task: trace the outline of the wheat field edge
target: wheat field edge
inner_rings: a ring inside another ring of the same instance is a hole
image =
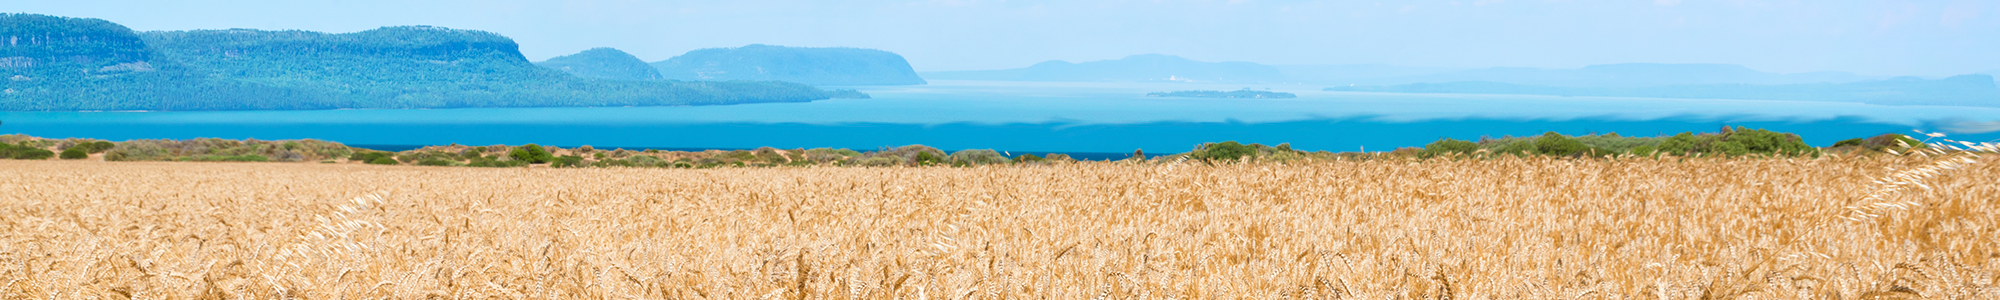
[[[0,299],[546,298],[637,299],[2000,299],[2000,156],[1986,155],[1962,169],[1940,172],[1921,187],[1898,191],[1869,206],[1876,179],[1924,162],[1921,158],[1884,156],[1801,159],[1574,159],[1528,158],[1343,161],[1229,165],[1090,163],[962,168],[489,169],[284,163],[152,163],[0,161]]]

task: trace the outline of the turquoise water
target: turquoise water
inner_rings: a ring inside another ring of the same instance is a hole
[[[1496,95],[1392,94],[1318,91],[1324,86],[1154,83],[995,82],[942,80],[919,86],[855,87],[873,95],[874,99],[837,99],[812,102],[683,107],[517,108],[484,109],[174,112],[0,112],[0,132],[52,137],[82,137],[112,139],[215,137],[273,139],[313,138],[368,145],[489,144],[537,143],[569,146],[689,148],[820,147],[872,148],[892,145],[925,144],[947,149],[987,148],[1018,151],[1127,152],[1142,148],[1155,152],[1183,151],[1198,142],[1228,140],[1268,143],[1292,142],[1296,148],[1344,151],[1416,146],[1441,137],[1472,139],[1484,135],[1532,135],[1549,130],[1573,134],[1614,132],[1631,135],[1713,130],[1726,124],[1800,132],[1816,145],[1853,137],[1918,129],[1948,132],[1961,139],[1990,140],[2000,136],[2000,108],[1871,105],[1850,103],[1708,99],[1667,99]],[[1299,94],[1293,99],[1221,99],[1144,97],[1144,93],[1183,90],[1235,90],[1243,87]]]

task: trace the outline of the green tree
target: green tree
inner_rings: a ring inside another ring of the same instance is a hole
[[[1535,140],[1535,148],[1537,153],[1545,155],[1570,156],[1581,154],[1590,150],[1588,146],[1579,141],[1561,134],[1553,132],[1548,132]]]
[[[528,144],[521,147],[518,147],[509,153],[509,156],[515,160],[533,164],[540,163],[547,163],[553,161],[554,157],[551,153],[547,152],[544,148],[536,144]]]

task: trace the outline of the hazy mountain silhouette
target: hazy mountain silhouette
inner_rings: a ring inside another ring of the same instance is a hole
[[[540,66],[563,71],[581,77],[602,79],[625,80],[647,80],[662,79],[661,75],[652,67],[645,62],[625,52],[612,48],[593,48],[571,55],[556,57],[535,64]]]
[[[803,83],[813,85],[910,85],[925,84],[903,57],[891,52],[871,49],[790,47],[754,44],[741,47],[699,49],[662,61],[650,64],[667,79],[715,81],[738,80],[771,80]]]
[[[952,80],[1044,81],[1143,82],[1149,81],[1166,82],[1279,82],[1286,79],[1277,67],[1245,62],[1200,62],[1176,56],[1156,54],[1131,55],[1122,59],[1072,63],[1057,60],[1039,63],[1026,68],[999,70],[930,72],[923,73],[924,78]]]

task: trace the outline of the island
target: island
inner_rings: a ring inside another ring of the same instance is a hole
[[[1234,91],[1225,91],[1201,90],[1166,92],[1159,92],[1149,93],[1145,96],[1152,97],[1182,97],[1205,98],[1249,98],[1272,99],[1297,98],[1297,96],[1291,93],[1262,91],[1245,89]]]

